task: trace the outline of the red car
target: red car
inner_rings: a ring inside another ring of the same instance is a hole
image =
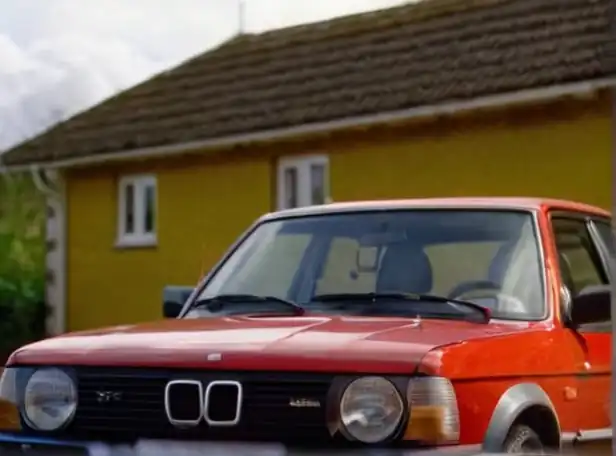
[[[560,449],[564,444],[610,443],[611,332],[609,266],[614,253],[609,214],[598,208],[572,202],[525,198],[456,198],[335,204],[277,212],[258,219],[184,301],[164,303],[167,320],[69,334],[25,346],[11,355],[0,384],[0,442],[78,445],[96,441],[130,443],[139,440],[281,442],[287,452],[297,447],[446,449],[455,453],[495,452],[526,453]]]

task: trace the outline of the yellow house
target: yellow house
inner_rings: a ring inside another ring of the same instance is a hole
[[[260,214],[280,208],[345,200],[456,195],[533,195],[575,199],[608,208],[610,204],[610,101],[608,90],[615,80],[601,56],[609,40],[607,0],[426,0],[392,9],[235,38],[89,110],[2,155],[3,165],[10,171],[28,169],[49,196],[49,237],[55,241],[48,255],[48,301],[56,309],[49,327],[56,332],[161,318],[161,291],[167,284],[190,285],[221,256],[233,240]]]

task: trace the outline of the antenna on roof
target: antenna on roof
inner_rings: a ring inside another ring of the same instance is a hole
[[[241,35],[245,33],[245,0],[238,0],[238,34]]]

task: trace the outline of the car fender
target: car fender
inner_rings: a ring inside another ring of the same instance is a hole
[[[494,410],[485,435],[483,443],[483,451],[488,452],[501,452],[503,444],[511,427],[520,414],[530,407],[539,405],[547,408],[551,410],[555,418],[559,430],[558,416],[552,403],[546,392],[538,385],[534,383],[521,383],[510,387],[500,398]]]

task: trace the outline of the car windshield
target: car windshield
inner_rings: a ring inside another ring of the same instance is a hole
[[[297,303],[309,311],[358,314],[367,300],[357,299],[357,305],[353,305],[353,295],[406,293],[430,295],[473,302],[490,309],[494,318],[520,320],[535,320],[544,317],[543,269],[541,265],[539,243],[531,212],[515,211],[439,209],[326,214],[275,219],[258,224],[208,279],[194,302],[206,300],[221,295],[248,295],[277,297]],[[371,314],[421,316],[437,316],[445,306],[437,300],[407,302],[401,299],[378,299],[370,303]],[[188,318],[204,317],[207,312],[196,306],[187,313]],[[332,299],[332,295],[342,295],[342,299]]]

